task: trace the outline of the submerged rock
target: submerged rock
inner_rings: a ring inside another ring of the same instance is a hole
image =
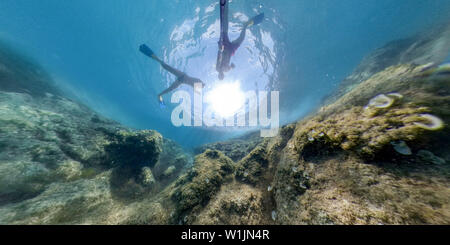
[[[122,165],[127,165],[131,167],[141,168],[145,166],[152,167],[155,165],[161,152],[162,136],[155,131],[150,130],[136,131],[129,131],[121,130],[111,135],[108,142],[104,146],[106,155],[107,163],[113,166]]]
[[[233,161],[220,152],[215,150],[208,150],[201,154],[196,156],[193,168],[177,180],[175,188],[171,197],[176,204],[177,208],[177,217],[184,213],[188,213],[197,207],[205,206],[214,195],[219,191],[221,186],[224,182],[229,181],[233,178],[233,174],[235,169],[235,165]]]
[[[260,180],[264,168],[267,168],[268,164],[267,155],[264,145],[262,145],[257,147],[249,154],[247,156],[237,163],[236,178],[246,183],[253,184],[257,184]]]
[[[155,178],[153,176],[151,169],[148,167],[143,167],[141,173],[140,179],[141,177],[141,182],[145,185],[149,186],[155,184]]]
[[[412,65],[401,65],[403,66],[390,67],[358,85],[355,89],[338,99],[335,103],[322,107],[317,115],[306,122],[302,122],[302,129],[295,132],[298,139],[297,150],[302,151],[305,146],[309,145],[307,140],[308,134],[312,129],[324,132],[326,136],[325,143],[330,147],[339,147],[344,150],[353,152],[368,159],[374,159],[385,155],[390,143],[396,141],[405,141],[414,143],[423,142],[427,135],[417,123],[423,120],[424,116],[432,112],[448,119],[450,110],[446,104],[450,102],[447,95],[437,92],[448,87],[448,76],[436,77],[416,77],[420,72],[420,68]],[[397,104],[383,110],[377,110],[377,113],[369,115],[363,112],[362,105],[374,95],[388,91],[397,91],[402,94],[408,94]],[[438,130],[443,130],[442,123],[437,127],[432,126]]]
[[[163,172],[164,176],[168,177],[172,175],[176,170],[176,167],[172,165],[173,166],[168,167],[164,172],[164,174]]]
[[[440,64],[446,59],[450,49],[450,28],[448,23],[442,23],[408,38],[393,41],[378,49],[366,56],[350,76],[343,80],[336,91],[326,99],[326,104],[332,103],[348,92],[352,91],[358,84],[365,81],[377,73],[382,71],[389,67],[404,64],[409,64],[424,65],[424,67],[430,67],[430,64]]]
[[[192,166],[193,161],[192,156],[184,151],[179,145],[172,141],[168,139],[164,138],[161,148],[161,152],[159,158],[157,162],[154,166],[152,170],[156,179],[162,186],[166,186],[174,181],[177,177],[183,173]]]
[[[51,79],[32,64],[22,60],[11,51],[6,51],[0,47],[0,82],[0,224],[116,224],[126,222],[141,223],[136,213],[139,208],[158,207],[159,203],[145,196],[154,194],[155,181],[150,168],[158,161],[162,143],[162,136],[155,131],[136,131],[126,128],[111,120],[104,118],[80,103],[69,98],[53,86]],[[151,216],[163,223],[168,223],[166,213],[157,214],[150,210]],[[137,202],[125,209],[122,204],[133,202]],[[137,195],[141,201],[134,200]]]
[[[64,162],[60,165],[56,171],[56,174],[61,176],[64,180],[68,181],[80,178],[82,175],[83,165],[80,163],[76,161],[69,160]]]
[[[199,213],[194,216],[192,224],[213,225],[258,225],[269,224],[269,218],[265,211],[265,197],[260,189],[246,185],[242,185],[237,183],[226,183],[221,189]]]
[[[448,154],[448,149],[441,149],[447,144],[450,134],[447,128],[441,127],[436,131],[425,130],[416,123],[424,119],[423,115],[438,115],[444,123],[450,120],[449,91],[450,75],[432,76],[418,76],[421,72],[421,68],[414,65],[401,65],[389,68],[371,77],[331,104],[325,106],[316,114],[297,123],[293,136],[287,144],[295,147],[286,147],[281,154],[274,180],[276,184],[275,199],[277,210],[277,222],[284,224],[440,224],[450,222],[450,217],[446,211],[449,202],[450,182],[446,176],[450,170],[443,159],[439,159],[429,152],[419,151],[417,157],[421,163],[436,163],[432,165],[397,164],[414,161],[413,157],[400,157],[396,152],[402,155],[412,155],[412,149],[423,147],[440,149],[443,154]],[[399,101],[371,116],[364,115],[364,107],[371,98],[382,93],[388,97],[401,98],[397,95],[386,95],[393,91],[405,95]],[[326,133],[322,139],[311,142],[308,138],[312,131]],[[432,178],[432,182],[424,181]],[[296,168],[296,172],[290,170]]]
[[[68,182],[83,178],[92,176],[110,168],[123,165],[131,166],[137,169],[154,164],[158,158],[161,137],[157,132],[149,131],[133,132],[125,129],[118,124],[106,119],[94,122],[90,120],[93,116],[102,118],[89,109],[73,101],[60,97],[33,97],[27,94],[4,92],[0,91],[0,147],[0,170],[0,181],[9,187],[0,191],[0,204],[11,202],[21,201],[34,196],[45,190],[50,183],[57,182]]]
[[[23,201],[19,203],[12,203],[0,206],[0,224],[99,224],[167,224],[169,221],[169,214],[173,209],[167,205],[163,206],[158,200],[162,196],[155,196],[156,200],[148,199],[126,205],[114,197],[111,192],[111,171],[106,171],[97,175],[91,179],[79,179],[75,181],[64,183],[56,182],[51,184],[41,193],[37,196]]]
[[[250,153],[256,146],[262,142],[263,138],[259,137],[259,133],[251,133],[241,137],[237,139],[233,139],[228,141],[213,143],[204,145],[199,147],[195,149],[195,153],[198,154],[204,153],[203,152],[208,149],[212,149],[217,150],[222,152],[231,159],[236,162],[240,160]]]

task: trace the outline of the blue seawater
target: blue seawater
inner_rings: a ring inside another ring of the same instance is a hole
[[[166,109],[160,108],[156,95],[174,81],[174,77],[168,74],[158,64],[139,54],[138,45],[147,43],[166,62],[204,81],[207,85],[212,86],[217,82],[216,62],[219,21],[218,0],[113,0],[103,1],[81,0],[74,1],[64,0],[1,0],[0,5],[0,38],[33,58],[49,72],[57,83],[93,109],[128,126],[140,129],[154,129],[186,147],[190,147],[235,136],[245,131],[223,130],[187,127],[174,127],[170,120],[173,106],[169,102]],[[237,67],[227,78],[240,81],[243,90],[280,90],[280,119],[282,124],[297,120],[318,106],[323,97],[333,91],[341,80],[351,73],[364,56],[387,42],[412,35],[427,27],[449,19],[450,1],[446,0],[276,0],[233,0],[230,4],[230,35],[233,40],[238,36],[241,23],[257,13],[264,12],[266,17],[263,23],[248,30],[246,40],[233,58]],[[183,85],[180,89],[190,89]]]

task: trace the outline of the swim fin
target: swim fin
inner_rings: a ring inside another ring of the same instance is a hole
[[[256,16],[251,19],[250,20],[248,26],[249,27],[251,26],[260,24],[264,19],[264,13],[262,13]]]
[[[163,96],[159,96],[158,99],[160,104],[160,108],[164,109],[166,106],[162,97]]]
[[[143,44],[139,47],[140,52],[141,52],[145,55],[151,58],[154,58],[155,56],[154,52],[147,46],[147,45]]]

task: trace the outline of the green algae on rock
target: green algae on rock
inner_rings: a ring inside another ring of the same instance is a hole
[[[179,145],[169,139],[163,138],[163,142],[161,146],[161,152],[159,158],[157,162],[154,166],[152,170],[156,179],[161,186],[166,186],[174,181],[181,174],[185,172],[188,168],[192,166],[193,159],[191,155],[186,153]]]
[[[195,151],[196,154],[200,154],[204,152],[204,151],[208,149],[212,149],[217,150],[222,152],[231,159],[236,162],[240,160],[249,154],[256,146],[262,142],[263,138],[260,137],[259,133],[251,133],[240,137],[236,139],[232,139],[227,141],[213,143],[204,145],[196,148]]]
[[[33,97],[27,94],[21,93],[0,92],[1,103],[0,140],[4,146],[0,154],[0,158],[3,162],[4,171],[0,172],[0,179],[8,188],[1,193],[2,199],[0,203],[23,199],[43,191],[48,184],[55,181],[71,181],[84,176],[82,172],[84,168],[90,168],[91,173],[95,168],[97,173],[114,165],[113,163],[127,164],[138,167],[146,165],[151,166],[157,161],[160,150],[161,135],[152,131],[145,131],[137,132],[127,131],[118,124],[106,119],[94,122],[88,120],[94,117],[102,118],[88,109],[74,102],[58,96]],[[16,187],[21,189],[15,191]]]
[[[348,92],[352,91],[358,84],[365,81],[377,73],[383,71],[389,67],[404,64],[413,64],[422,65],[426,68],[444,62],[450,50],[450,26],[448,21],[441,24],[425,30],[410,37],[390,42],[366,56],[350,75],[339,84],[339,88],[326,98],[326,104],[332,103]]]
[[[257,184],[260,180],[262,173],[268,166],[267,154],[264,145],[259,145],[254,149],[245,157],[240,161],[238,162],[238,166],[236,172],[236,178],[246,183]]]
[[[188,212],[197,207],[200,208],[206,205],[211,198],[219,191],[221,186],[224,182],[232,180],[235,169],[235,165],[233,161],[220,152],[215,150],[207,150],[202,154],[196,155],[193,168],[184,175],[179,178],[176,183],[177,188],[173,191],[172,200],[176,203],[178,215]],[[181,223],[186,223],[183,219]]]
[[[116,165],[124,165],[133,166],[137,168],[144,167],[144,166],[153,167],[157,161],[161,151],[162,137],[159,133],[150,130],[136,131],[135,132],[122,130],[115,133],[110,137],[109,141],[105,146],[106,158],[109,164]]]
[[[381,156],[381,152],[389,147],[390,142],[399,141],[418,143],[423,142],[427,134],[418,123],[424,113],[432,113],[448,119],[450,115],[450,110],[445,110],[440,103],[450,103],[448,95],[432,93],[436,89],[445,87],[444,82],[446,77],[434,78],[420,78],[416,76],[421,70],[419,66],[402,65],[389,68],[375,75],[361,84],[354,90],[344,95],[333,104],[322,107],[319,113],[304,124],[301,130],[297,130],[295,137],[299,140],[296,146],[300,152],[307,144],[307,134],[312,131],[325,133],[326,139],[326,144],[352,151],[369,159]],[[397,91],[405,96],[399,103],[388,108],[377,108],[377,113],[366,114],[361,105],[364,105],[364,100],[369,101],[371,97],[381,92],[389,92]]]
[[[270,223],[267,219],[266,210],[264,206],[265,198],[264,192],[259,189],[248,185],[232,182],[224,185],[219,193],[214,197],[210,201],[191,224],[198,225],[261,225]]]
[[[444,123],[450,120],[449,94],[441,91],[449,91],[450,79],[448,75],[426,77],[420,76],[421,66],[401,65],[386,69],[363,82],[332,104],[324,106],[317,114],[298,122],[293,136],[282,153],[275,176],[275,193],[277,221],[284,224],[443,224],[450,223],[450,216],[447,211],[450,201],[448,197],[449,189],[448,166],[436,164],[432,166],[429,162],[444,163],[419,148],[423,148],[447,151],[440,146],[448,141],[449,130],[443,126],[436,132],[415,125],[424,113],[431,113],[440,117]],[[386,93],[397,91],[404,96],[401,101],[386,108],[377,108],[377,113],[369,115],[364,113],[364,105],[377,94]],[[412,154],[397,154],[394,149],[391,142],[408,142],[412,149]],[[304,187],[294,193],[294,172],[300,173],[299,179]]]
[[[138,206],[148,210],[147,205],[154,207],[162,205],[157,201],[151,200],[141,201],[147,195],[154,195],[159,187],[150,168],[158,162],[161,150],[171,151],[162,146],[162,136],[154,131],[138,131],[129,129],[96,113],[75,100],[69,99],[62,92],[55,88],[50,78],[36,66],[11,51],[0,48],[0,64],[8,69],[0,69],[0,224],[117,224],[125,222],[138,222],[135,212]],[[120,190],[132,186],[132,193],[125,193]],[[164,214],[155,215],[151,217],[169,217]],[[126,169],[132,169],[122,172],[131,174],[117,174]],[[35,72],[27,71],[31,66]],[[126,202],[129,208],[123,207]],[[171,155],[170,151],[163,154]]]
[[[225,185],[198,215],[197,223],[236,224],[243,221],[234,218],[226,219],[225,214],[232,216],[235,212],[227,208],[224,196],[227,188],[246,190],[250,193],[261,193],[263,200],[257,199],[262,212],[256,212],[252,219],[266,224],[442,224],[450,222],[450,217],[446,211],[450,202],[448,198],[448,175],[450,168],[442,163],[446,161],[420,149],[438,147],[448,139],[449,132],[446,126],[435,132],[419,127],[415,123],[421,120],[421,115],[428,112],[438,116],[445,122],[449,121],[448,95],[437,89],[440,87],[448,90],[449,76],[431,77],[417,76],[423,68],[413,65],[401,65],[386,69],[361,83],[360,87],[342,97],[333,104],[327,105],[316,114],[279,131],[284,134],[257,146],[252,152],[237,163],[236,177],[239,181]],[[381,93],[388,94],[396,102],[387,107],[377,109],[377,113],[367,114],[364,109],[370,99]],[[412,152],[405,155],[396,152],[391,142],[409,142]],[[242,216],[247,221],[248,216],[242,211]],[[215,217],[211,220],[207,221],[205,217]],[[275,215],[275,219],[271,219],[272,211]],[[247,204],[250,211],[253,204]],[[429,165],[431,161],[437,164]]]

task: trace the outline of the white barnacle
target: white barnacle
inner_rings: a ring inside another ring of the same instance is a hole
[[[380,94],[370,100],[368,105],[364,108],[366,109],[371,108],[389,108],[394,103],[394,99],[387,96],[383,94]]]
[[[389,93],[386,95],[394,99],[402,99],[403,97],[404,96],[399,93],[394,92],[390,93]]]
[[[420,67],[420,71],[424,71],[429,69],[433,67],[435,64],[436,63],[431,62],[426,64],[425,64],[421,66]]]
[[[414,122],[414,125],[427,130],[439,130],[443,128],[444,126],[442,119],[430,114],[420,114],[419,116],[429,121],[429,123],[427,124],[419,122]]]
[[[277,213],[274,209],[271,214],[272,220],[275,221],[277,217]]]

